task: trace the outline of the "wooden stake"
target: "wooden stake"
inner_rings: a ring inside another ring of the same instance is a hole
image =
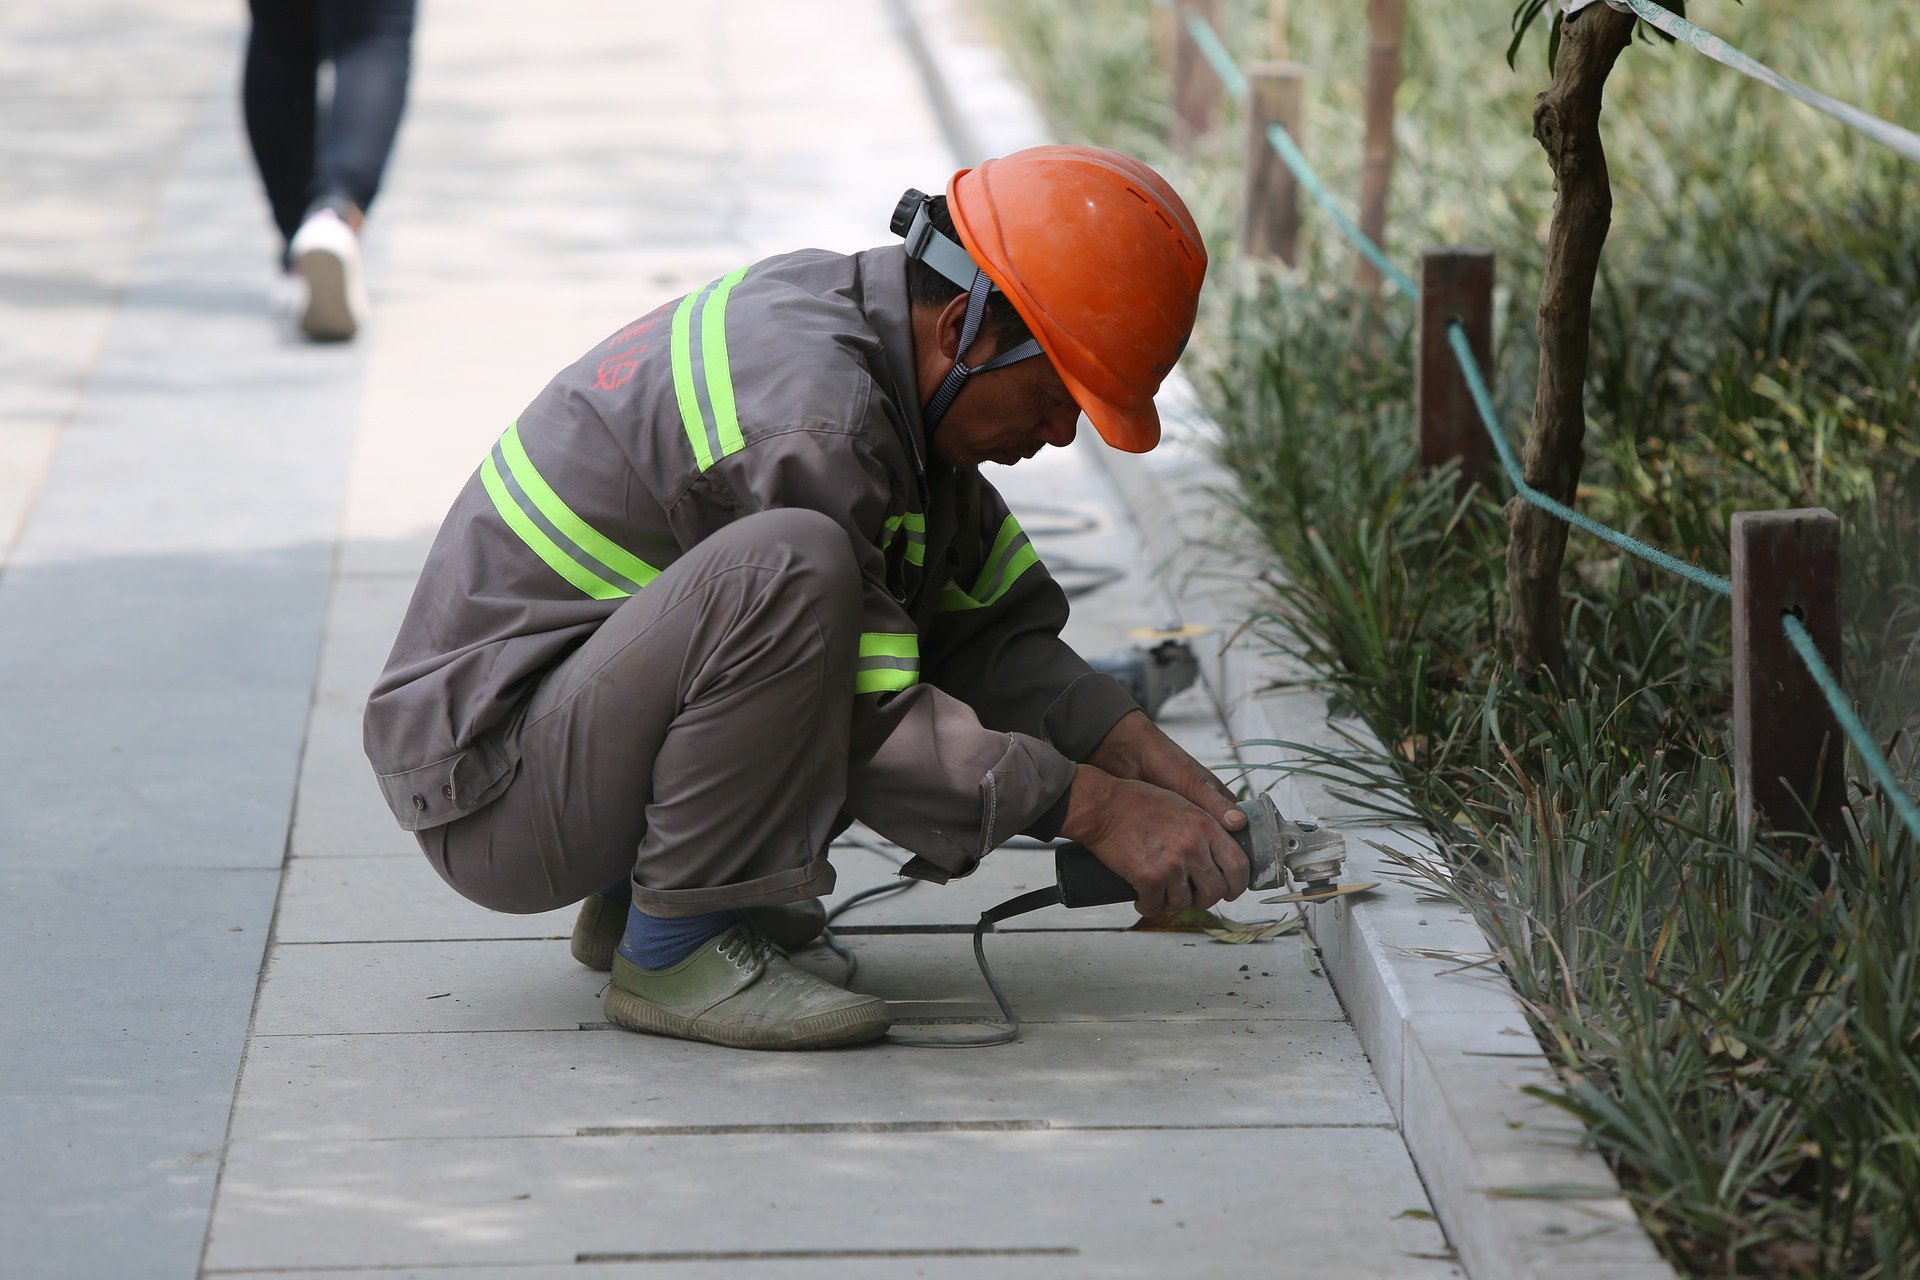
[[[1369,0],[1369,44],[1365,88],[1365,134],[1359,216],[1359,229],[1384,249],[1387,204],[1393,155],[1394,99],[1400,76],[1400,51],[1403,29],[1403,0]],[[1377,294],[1382,281],[1378,270],[1366,256],[1360,255],[1356,279],[1358,289],[1365,295]]]
[[[1294,175],[1273,150],[1267,136],[1269,124],[1279,123],[1298,144],[1301,134],[1304,67],[1291,63],[1263,62],[1249,66],[1245,174],[1240,225],[1241,246],[1245,255],[1296,265],[1299,224],[1298,185]]]
[[[1178,154],[1189,154],[1199,140],[1211,129],[1221,88],[1220,82],[1191,36],[1187,15],[1197,14],[1218,29],[1218,0],[1174,0],[1173,146]]]
[[[1840,575],[1841,535],[1839,518],[1824,508],[1734,514],[1731,526],[1735,778],[1739,834],[1743,844],[1775,833],[1816,834],[1835,845],[1844,838],[1844,737],[1831,709],[1781,626],[1782,614],[1798,615],[1835,677],[1841,673]]]
[[[1289,59],[1289,45],[1287,23],[1287,0],[1269,0],[1268,13],[1269,41],[1269,58],[1278,64]]]
[[[1150,11],[1151,35],[1157,66],[1171,78],[1175,70],[1177,40],[1175,32],[1177,19],[1173,0],[1155,0]]]
[[[1459,320],[1477,363],[1492,382],[1491,338],[1494,255],[1485,248],[1449,246],[1423,250],[1421,261],[1416,391],[1422,465],[1430,470],[1457,459],[1460,467],[1460,489],[1489,480],[1492,456],[1491,443],[1449,340],[1450,321]]]

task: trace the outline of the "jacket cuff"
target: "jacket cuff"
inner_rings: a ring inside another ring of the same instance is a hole
[[[1139,708],[1137,703],[1117,680],[1103,673],[1090,672],[1073,680],[1044,712],[1043,723],[1049,740],[1059,752],[1073,762],[1084,762],[1121,718]]]
[[[1071,800],[1072,784],[1070,779],[1068,786],[1054,802],[1036,819],[1022,830],[1021,834],[1040,841],[1051,841],[1057,838],[1066,819]]]
[[[902,875],[939,883],[971,874],[986,854],[1034,823],[1056,803],[1072,782],[1077,766],[1045,741],[1020,733],[1005,734],[1006,749],[978,783],[980,825],[968,850],[956,840],[933,846],[911,859],[902,869]]]
[[[981,781],[982,822],[976,858],[980,857],[1026,829],[1047,812],[1070,786],[1078,766],[1057,749],[1035,738],[1019,733],[1009,734],[1007,751]]]

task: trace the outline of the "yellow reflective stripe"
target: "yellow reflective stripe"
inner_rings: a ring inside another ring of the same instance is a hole
[[[859,642],[859,654],[861,658],[882,657],[911,658],[917,660],[919,656],[918,637],[912,633],[862,633]]]
[[[883,551],[890,548],[897,533],[903,528],[907,531],[908,539],[905,556],[908,563],[918,566],[924,565],[926,553],[925,544],[926,519],[923,513],[907,512],[886,519],[881,546]]]
[[[690,292],[682,300],[672,318],[670,350],[676,397],[683,424],[700,469],[704,471],[712,465],[713,459],[708,442],[704,417],[700,408],[692,370],[691,315],[702,289]]]
[[[733,288],[745,276],[747,268],[743,267],[723,277],[713,287],[705,303],[701,319],[703,358],[710,403],[713,409],[721,457],[728,456],[744,447],[737,415],[725,329],[725,315],[727,300]]]
[[[962,611],[990,606],[1002,598],[1028,569],[1039,562],[1038,552],[1029,541],[1013,549],[1015,543],[1025,535],[1016,519],[1008,514],[970,592],[951,584],[943,588],[936,601],[936,612]]]
[[[630,594],[609,583],[581,565],[549,537],[515,502],[490,453],[481,467],[483,485],[506,523],[549,567],[583,592],[595,599],[618,599]]]
[[[981,573],[973,585],[971,594],[977,597],[984,595],[988,586],[988,577],[1013,541],[1023,532],[1015,517],[1010,513],[1003,521],[994,543],[984,559]]]
[[[873,669],[857,671],[855,677],[855,695],[905,690],[918,682],[917,672],[894,669]]]
[[[1010,558],[997,586],[979,602],[983,607],[993,604],[1008,592],[1016,580],[1039,560],[1037,551],[1030,543],[1023,546]]]
[[[551,523],[590,556],[609,569],[624,576],[636,586],[643,587],[657,577],[660,571],[610,540],[582,520],[547,483],[532,463],[518,434],[517,421],[511,424],[502,438],[502,451],[516,481]]]
[[[947,612],[962,611],[981,607],[981,602],[974,599],[955,585],[947,585],[941,590],[936,602],[936,612]]]
[[[855,675],[855,694],[866,694],[903,690],[918,682],[919,670],[918,636],[912,633],[862,633],[859,642],[859,660]]]

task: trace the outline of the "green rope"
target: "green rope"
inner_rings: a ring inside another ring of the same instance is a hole
[[[1417,300],[1420,291],[1413,279],[1388,259],[1378,245],[1358,227],[1333,198],[1284,128],[1278,122],[1268,125],[1267,135],[1270,146],[1295,175],[1296,179],[1309,195],[1397,290],[1410,300]]]
[[[1837,720],[1854,743],[1865,763],[1911,833],[1920,840],[1920,807],[1899,783],[1890,765],[1855,712],[1802,621],[1792,614],[1782,614],[1782,624],[1790,642],[1823,694]]]
[[[1623,0],[1637,16],[1704,55],[1788,95],[1884,145],[1908,161],[1920,164],[1920,135],[1801,84],[1777,72],[1733,46],[1651,0]]]
[[[1458,320],[1449,321],[1447,336],[1482,420],[1498,454],[1503,468],[1519,496],[1568,523],[1725,598],[1732,595],[1732,582],[1579,513],[1529,485],[1499,423],[1483,375],[1472,354],[1464,329]]]
[[[1187,16],[1188,31],[1196,46],[1207,60],[1226,91],[1236,102],[1244,102],[1249,92],[1248,82],[1208,20],[1197,11],[1188,11]]]

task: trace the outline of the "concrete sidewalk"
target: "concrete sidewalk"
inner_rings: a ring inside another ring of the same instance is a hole
[[[1367,1060],[1298,935],[1252,947],[1125,930],[1128,910],[1036,913],[988,941],[989,956],[1029,1026],[1017,1045],[966,1052],[885,1046],[811,1055],[753,1055],[611,1031],[601,1021],[598,976],[566,956],[570,915],[494,916],[453,896],[384,811],[360,751],[358,717],[440,515],[495,435],[554,371],[630,317],[744,262],[805,243],[850,251],[879,241],[901,188],[937,188],[954,163],[882,0],[664,5],[591,0],[535,22],[508,0],[437,0],[422,13],[413,107],[375,224],[376,322],[352,349],[283,342],[265,319],[268,240],[220,58],[200,58],[152,219],[90,375],[73,365],[78,407],[52,450],[0,588],[0,869],[11,895],[0,955],[26,991],[4,1047],[8,1164],[0,1190],[0,1253],[35,1275],[420,1276],[680,1276],[1458,1275]],[[965,882],[916,888],[846,917],[866,989],[934,1032],[991,1007],[964,934],[983,907],[1049,879],[1049,855],[1010,847]],[[1155,613],[1139,554],[1096,467],[1071,449],[995,476],[1063,581],[1086,587],[1070,637],[1087,652],[1114,649]],[[1203,760],[1231,755],[1204,698],[1189,694],[1164,721]],[[171,12],[138,16],[191,45],[239,39],[222,9],[192,27]],[[883,858],[851,844],[835,851],[843,895],[890,877]]]

